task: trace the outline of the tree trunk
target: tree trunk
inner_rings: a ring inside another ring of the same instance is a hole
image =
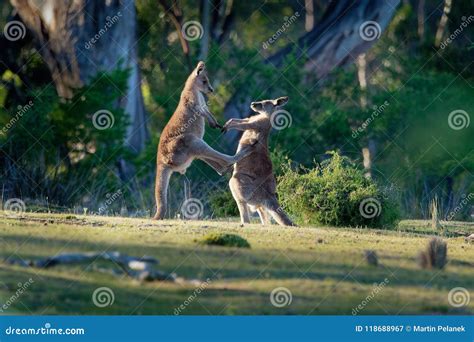
[[[421,43],[423,43],[424,39],[425,29],[425,0],[419,0],[418,5],[417,15],[418,23],[418,34],[420,42]]]
[[[233,24],[234,20],[233,4],[233,0],[214,0],[211,9],[212,14],[211,27],[210,31],[212,36],[212,40],[220,46],[227,37]]]
[[[444,34],[448,18],[448,16],[451,10],[452,0],[445,0],[444,5],[443,13],[439,22],[435,38],[435,47],[439,49]]]
[[[201,5],[202,14],[201,17],[202,19],[203,33],[202,37],[200,41],[200,49],[199,60],[206,60],[208,54],[210,41],[210,14],[211,0],[202,0]]]
[[[334,68],[344,66],[352,62],[355,57],[363,53],[371,47],[388,25],[399,3],[399,0],[391,0],[383,1],[375,0],[359,1],[342,0],[331,2],[320,20],[311,31],[303,35],[297,42],[296,57],[300,59],[305,58],[304,68],[308,71],[313,71],[321,79],[325,78]],[[226,119],[234,117],[248,117],[250,100],[251,95],[246,92],[246,87],[237,90],[226,105],[224,111]],[[267,59],[266,63],[272,65],[277,69],[281,68],[287,55],[295,50],[295,44],[290,44]],[[235,143],[237,136],[234,132],[229,132],[227,136],[231,143]],[[261,80],[257,80],[257,83],[263,86]]]
[[[314,29],[314,7],[313,0],[305,0],[305,30],[308,32]]]
[[[190,57],[190,51],[188,42],[185,38],[183,34],[183,30],[182,21],[183,18],[181,9],[178,1],[173,1],[171,6],[167,5],[166,0],[159,0],[160,4],[174,26],[178,35],[183,52],[187,66],[190,72],[193,68]]]
[[[376,144],[374,139],[369,139],[367,146],[362,149],[363,162],[365,173],[365,177],[368,178],[372,178],[373,176],[373,160],[376,153]]]
[[[361,92],[360,99],[360,101],[361,109],[365,111],[367,107],[367,68],[366,54],[364,53],[359,55],[356,62],[358,73],[358,79]]]
[[[122,107],[129,116],[130,125],[127,129],[126,144],[134,153],[139,152],[144,148],[148,135],[146,124],[146,115],[140,86],[141,79],[137,61],[136,26],[136,12],[133,0],[102,0],[98,1],[82,0],[11,0],[12,4],[18,12],[22,20],[31,31],[38,46],[38,50],[48,67],[50,71],[58,93],[61,97],[70,98],[74,90],[86,84],[100,71],[111,71],[117,68],[126,68],[130,70],[127,93],[120,99],[118,106]]]

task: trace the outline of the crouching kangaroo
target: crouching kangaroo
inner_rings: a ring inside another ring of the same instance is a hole
[[[237,203],[240,214],[242,224],[249,223],[249,208],[253,213],[256,209],[260,217],[262,224],[271,224],[270,215],[279,225],[296,226],[279,205],[276,195],[276,182],[273,172],[268,146],[268,140],[272,128],[271,121],[271,115],[277,109],[285,105],[288,101],[288,97],[282,97],[272,100],[267,100],[251,103],[251,109],[259,114],[245,119],[229,119],[223,128],[224,131],[232,129],[244,131],[239,143],[237,154],[250,146],[254,146],[252,152],[246,157],[235,164],[233,174],[230,180],[229,184],[233,197]]]
[[[157,167],[155,191],[156,205],[157,209],[154,219],[163,219],[167,206],[167,192],[170,178],[173,172],[179,172],[183,175],[194,159],[198,158],[204,161],[221,175],[236,162],[247,155],[250,151],[242,148],[234,157],[216,151],[204,142],[203,138],[205,130],[205,118],[212,128],[221,128],[208,108],[203,94],[213,93],[213,89],[208,78],[204,62],[199,62],[197,66],[188,77],[181,95],[177,108],[161,134],[157,155]]]

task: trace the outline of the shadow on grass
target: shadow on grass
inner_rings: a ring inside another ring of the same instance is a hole
[[[160,270],[177,275],[186,279],[210,279],[234,281],[251,279],[272,280],[276,282],[282,280],[289,280],[343,281],[372,286],[388,278],[391,286],[415,286],[422,288],[439,288],[448,290],[457,286],[474,288],[474,277],[471,266],[453,259],[452,264],[463,268],[467,272],[460,273],[450,272],[449,267],[445,270],[421,270],[416,268],[394,267],[392,262],[389,267],[382,266],[375,268],[367,265],[361,255],[359,260],[355,257],[349,262],[343,262],[331,253],[322,254],[315,251],[293,251],[284,253],[279,250],[245,250],[232,248],[163,244],[154,247],[119,243],[115,245],[60,239],[45,239],[38,237],[15,235],[4,235],[0,244],[0,258],[17,257],[24,259],[35,259],[67,252],[92,252],[116,250],[137,257],[148,255],[158,258]],[[85,266],[74,266],[71,270],[78,271],[84,270]],[[67,272],[65,265],[52,269]],[[415,263],[415,260],[404,259],[410,263]],[[109,265],[112,269],[115,265]]]

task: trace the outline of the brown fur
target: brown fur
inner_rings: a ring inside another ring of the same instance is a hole
[[[172,172],[179,172],[184,174],[194,159],[198,158],[204,161],[222,175],[234,163],[247,155],[250,151],[244,150],[234,156],[230,156],[217,152],[204,142],[203,138],[205,129],[205,118],[213,128],[221,127],[208,108],[203,94],[214,92],[210,84],[205,67],[204,62],[199,62],[196,68],[189,76],[182,92],[178,106],[161,134],[157,155],[157,168],[155,192],[157,210],[154,219],[163,219],[167,206],[167,190]]]
[[[287,96],[273,100],[268,100],[252,103],[251,108],[259,114],[246,119],[231,119],[224,125],[224,130],[235,129],[244,131],[239,143],[237,152],[253,146],[252,152],[246,157],[235,164],[233,174],[229,184],[233,196],[237,203],[239,210],[242,224],[249,222],[249,209],[253,211],[257,211],[260,217],[262,224],[271,224],[270,215],[278,224],[292,226],[296,225],[289,218],[279,205],[276,195],[276,181],[274,175],[268,147],[269,136],[272,128],[271,121],[271,114],[277,109],[284,105],[288,100]]]

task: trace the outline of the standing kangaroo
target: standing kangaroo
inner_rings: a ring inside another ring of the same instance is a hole
[[[288,101],[288,97],[282,97],[272,100],[267,100],[251,103],[251,109],[259,114],[245,119],[229,119],[223,127],[223,131],[234,129],[244,131],[239,143],[237,154],[250,146],[254,146],[251,154],[247,157],[237,162],[234,166],[234,171],[229,183],[232,194],[237,203],[240,214],[242,225],[250,222],[249,217],[249,208],[253,213],[256,209],[260,217],[262,224],[270,224],[271,220],[268,214],[280,225],[295,226],[279,205],[276,195],[276,181],[274,175],[268,147],[268,140],[272,128],[271,121],[271,115],[277,109],[285,105]]]
[[[235,155],[231,156],[217,152],[204,142],[203,138],[205,130],[205,118],[212,128],[221,128],[208,108],[203,94],[213,93],[213,89],[208,78],[204,62],[201,61],[188,77],[181,95],[177,108],[162,132],[159,143],[157,155],[157,167],[155,193],[157,210],[154,219],[163,219],[167,206],[167,192],[171,175],[174,171],[184,174],[194,159],[201,159],[209,165],[221,175],[233,164],[248,154],[250,150],[242,150]]]

